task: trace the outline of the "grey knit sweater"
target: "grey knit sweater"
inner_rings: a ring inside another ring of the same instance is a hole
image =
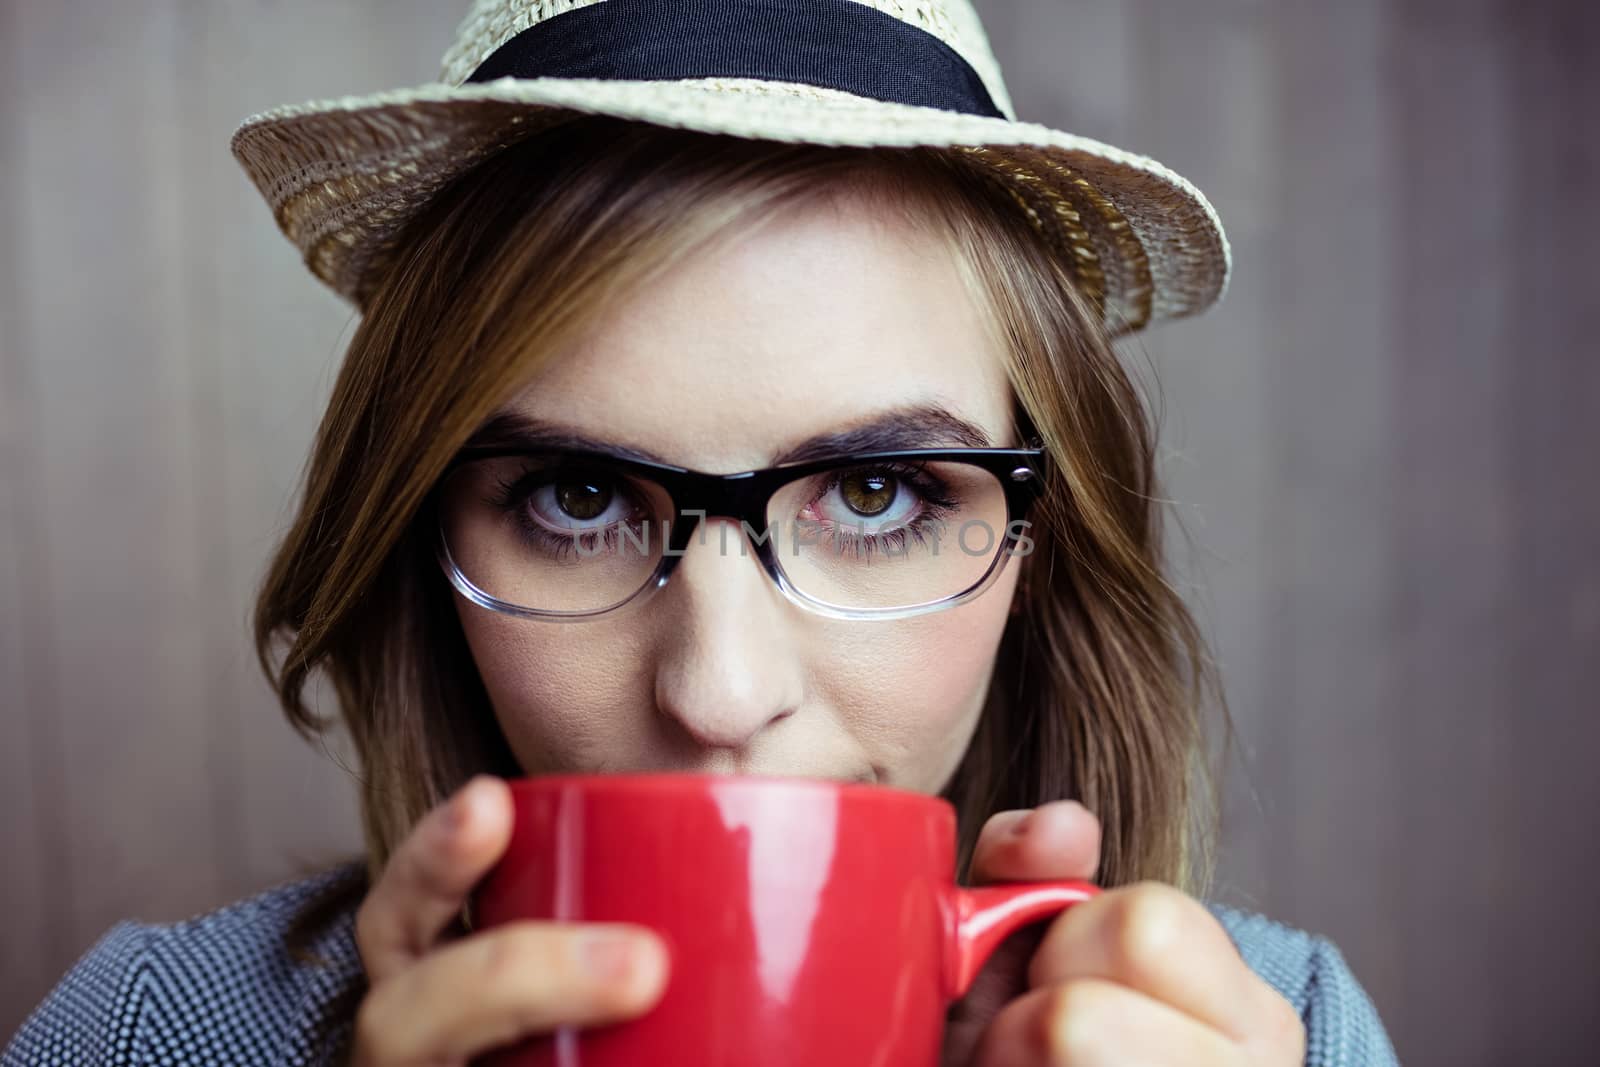
[[[352,864],[312,878],[290,883],[202,916],[166,926],[121,922],[94,944],[28,1018],[0,1057],[0,1067],[46,1067],[96,1065],[173,1065],[177,1067],[296,1067],[337,1062],[348,1038],[353,1007],[364,991],[365,979],[353,939],[354,906],[337,913],[309,944],[317,960],[295,959],[284,946],[289,920],[311,896],[361,880],[361,866]],[[1307,1064],[1317,1067],[1390,1067],[1397,1060],[1372,1003],[1332,943],[1260,916],[1212,905],[1249,965],[1297,1007],[1308,1031]]]

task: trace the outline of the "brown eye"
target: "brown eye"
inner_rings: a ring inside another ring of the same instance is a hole
[[[866,517],[875,517],[883,513],[894,501],[898,484],[897,480],[890,476],[872,473],[853,473],[843,477],[839,484],[841,497],[849,508],[857,514]]]
[[[557,505],[563,513],[571,518],[582,521],[594,519],[606,511],[615,495],[613,489],[597,480],[587,479],[581,481],[557,483],[554,487]]]

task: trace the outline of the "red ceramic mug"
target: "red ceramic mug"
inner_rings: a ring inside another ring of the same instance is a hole
[[[964,993],[989,954],[1010,932],[1088,898],[1099,890],[1085,882],[1040,882],[965,888],[955,884],[955,811],[941,798],[897,789],[816,779],[656,774],[536,777],[512,782],[516,818],[508,852],[473,895],[474,926],[481,928],[516,919],[634,922],[655,929],[666,941],[671,967],[663,997],[648,1013],[628,1022],[585,1029],[569,1028],[499,1051],[480,1062],[498,1067],[852,1067],[930,1067],[938,1062],[947,1006]]]

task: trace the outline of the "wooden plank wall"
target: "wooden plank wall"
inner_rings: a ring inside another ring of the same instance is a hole
[[[1242,740],[1230,774],[1220,896],[1334,937],[1380,1005],[1406,1064],[1586,1063],[1599,987],[1600,934],[1586,882],[1595,877],[1600,739],[1600,385],[1593,270],[1600,14],[1582,0],[978,0],[1024,116],[1156,155],[1208,191],[1229,227],[1239,267],[1228,303],[1207,318],[1154,331],[1126,352],[1159,379],[1178,572],[1216,644]],[[351,787],[335,756],[306,748],[281,724],[245,638],[250,589],[285,517],[316,418],[352,323],[343,307],[308,278],[225,150],[235,122],[270,105],[432,78],[460,11],[434,0],[137,2],[2,0],[0,10],[0,801],[1,1034],[9,1033],[77,955],[118,918],[174,919],[237,897],[356,847]]]

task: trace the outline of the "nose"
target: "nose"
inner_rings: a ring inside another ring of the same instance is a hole
[[[795,635],[789,633],[793,611],[763,572],[738,523],[720,519],[702,522],[655,606],[668,614],[655,674],[655,699],[658,710],[681,727],[697,743],[708,748],[743,749],[768,727],[794,713],[803,697],[804,677]]]

